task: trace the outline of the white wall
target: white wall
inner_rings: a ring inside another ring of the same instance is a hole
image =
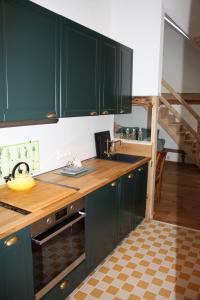
[[[19,143],[31,140],[39,140],[40,144],[40,173],[54,169],[64,165],[69,157],[69,151],[74,156],[82,160],[96,156],[94,137],[94,132],[106,130],[111,130],[113,126],[113,115],[108,116],[88,117],[67,118],[61,119],[57,124],[28,126],[11,128],[0,129],[0,134],[1,146]]]
[[[138,106],[132,106],[132,112],[131,114],[119,115],[115,115],[114,117],[114,121],[120,125],[122,126],[129,127],[133,127],[148,128],[148,120],[149,120],[147,111],[145,108]]]
[[[94,30],[106,35],[110,35],[110,24],[111,4],[111,0],[80,0],[35,0],[31,1],[40,5],[61,15],[79,23]]]
[[[200,35],[200,20],[199,16],[200,12],[200,1],[198,0],[164,0],[164,7],[165,11],[175,22],[182,29],[188,34],[194,37]]]
[[[111,34],[113,38],[134,49],[133,76],[133,95],[158,95],[160,86],[160,52],[162,47],[161,43],[162,37],[162,0],[142,0],[138,1],[128,0],[112,0],[112,5]]]
[[[200,91],[200,48],[194,48],[191,43],[176,31],[165,21],[164,39],[163,64],[163,78],[170,83],[177,92],[184,92],[188,93],[191,92],[195,93],[195,92],[199,93]]]

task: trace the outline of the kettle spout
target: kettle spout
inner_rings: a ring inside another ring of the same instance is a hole
[[[10,173],[9,175],[4,177],[6,183],[9,181],[11,181],[11,177],[12,175]]]

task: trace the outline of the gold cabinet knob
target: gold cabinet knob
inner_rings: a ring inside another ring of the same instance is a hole
[[[130,174],[128,174],[128,179],[133,179],[133,177],[134,177],[132,173]]]
[[[103,110],[102,115],[108,115],[110,113],[108,111],[104,111]]]
[[[20,238],[16,236],[12,236],[14,237],[9,238],[6,240],[5,240],[4,244],[6,247],[10,247],[16,244],[20,239]]]
[[[97,114],[97,112],[95,111],[91,112],[90,111],[90,116],[96,116]]]
[[[139,168],[138,171],[141,172],[143,171],[143,168]]]
[[[117,185],[117,181],[115,181],[111,183],[112,188],[113,187],[116,187]]]
[[[55,112],[48,112],[46,116],[48,118],[56,118],[57,116]]]
[[[66,288],[69,284],[69,281],[65,280],[63,280],[60,284],[60,289],[62,290]]]
[[[125,112],[122,108],[122,110],[120,110],[120,114],[123,114]]]

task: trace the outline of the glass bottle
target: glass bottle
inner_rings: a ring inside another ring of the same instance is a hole
[[[136,140],[136,131],[133,127],[132,132],[132,139],[135,140]]]
[[[142,133],[142,128],[139,128],[138,136],[138,140],[142,141],[143,140]]]
[[[128,140],[130,136],[130,132],[129,128],[126,128],[126,137]]]

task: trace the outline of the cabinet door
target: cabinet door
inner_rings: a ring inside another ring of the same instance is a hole
[[[5,66],[4,67],[4,76],[6,79],[6,97],[5,118],[7,121],[44,119],[52,115],[54,118],[57,113],[58,97],[58,48],[57,15],[43,8],[28,1],[18,0],[2,0],[4,45],[3,49]]]
[[[4,113],[5,101],[3,89],[4,87],[3,79],[4,81],[3,72],[3,35],[2,26],[3,22],[2,9],[2,3],[0,0],[0,121],[3,121],[4,119]]]
[[[119,52],[120,44],[108,38],[103,37],[101,41],[101,82],[100,105],[100,114],[113,114],[117,113],[118,90],[119,62]]]
[[[149,164],[146,164],[135,170],[136,178],[136,186],[135,201],[135,205],[134,212],[135,210],[134,227],[135,227],[145,218],[146,206],[146,199],[147,185],[148,165]]]
[[[131,104],[132,98],[132,77],[133,57],[133,50],[129,48],[122,45],[121,44],[120,53],[120,74],[119,78],[120,82],[120,92],[118,109],[118,113],[122,114],[125,113],[131,113],[132,107],[132,102]]]
[[[90,270],[93,268],[110,253],[116,244],[117,226],[117,219],[118,197],[118,185],[116,181],[113,183],[105,186],[90,194],[86,198],[86,254],[88,267]]]
[[[99,41],[98,34],[93,31],[73,22],[68,21],[63,18],[62,21],[62,53],[61,57],[62,79],[62,117],[71,116],[79,116],[94,115],[98,114],[99,92]]]
[[[29,300],[34,299],[32,262],[31,246],[29,230],[28,229],[24,229],[5,239],[0,241],[0,298],[2,300],[18,300],[27,299]]]
[[[123,239],[133,228],[134,209],[134,205],[136,188],[136,180],[135,171],[133,171],[121,177],[121,182],[120,197],[119,204],[120,202],[119,209],[119,241]]]

